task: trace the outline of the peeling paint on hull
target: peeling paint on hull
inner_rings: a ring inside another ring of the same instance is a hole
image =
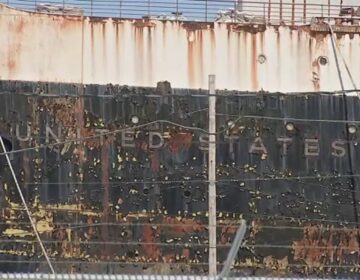
[[[133,147],[124,147],[121,133],[111,137],[89,139],[84,143],[66,145],[12,154],[12,160],[21,186],[28,189],[27,200],[41,230],[41,236],[58,272],[171,273],[207,273],[207,187],[206,150],[200,148],[199,134],[174,129],[170,124],[151,128],[164,136],[164,145],[158,149],[151,149],[144,130],[139,131]],[[239,274],[246,275],[255,271],[259,275],[300,275],[341,276],[358,275],[359,253],[357,221],[353,193],[357,202],[359,191],[358,176],[352,189],[348,156],[339,157],[331,154],[333,140],[344,139],[345,119],[342,96],[322,94],[310,95],[242,94],[238,97],[227,96],[218,97],[217,113],[218,131],[230,119],[235,119],[240,115],[258,115],[304,119],[337,119],[337,123],[294,121],[296,132],[285,157],[277,138],[288,135],[283,120],[245,118],[231,134],[239,137],[232,146],[224,134],[218,137],[217,174],[219,262],[224,261],[240,218],[245,218],[251,226],[246,237],[247,247],[240,252],[235,267]],[[0,131],[13,141],[14,149],[38,146],[46,141],[46,123],[58,137],[61,124],[61,140],[72,139],[79,128],[83,137],[93,136],[100,131],[120,129],[131,122],[131,117],[135,115],[143,123],[164,118],[183,125],[207,127],[207,111],[202,109],[208,107],[206,92],[199,90],[174,90],[160,97],[156,88],[132,88],[89,85],[85,88],[71,84],[51,84],[1,81],[0,86]],[[46,271],[46,265],[37,257],[41,254],[15,190],[8,167],[3,163],[0,167],[1,200],[0,233],[0,270],[5,271]],[[307,137],[321,139],[320,156],[304,156],[304,142]],[[348,120],[360,120],[359,99],[351,95],[348,99]],[[351,158],[355,174],[360,174],[360,154],[356,135],[352,143]],[[266,156],[248,151],[256,137],[261,137],[268,152]],[[23,140],[21,146],[16,131],[16,125]],[[27,136],[26,123],[31,124],[32,128]],[[49,143],[54,143],[55,139],[52,135]],[[188,94],[205,95],[195,97]]]
[[[281,26],[262,26],[254,27],[215,23],[199,23],[154,21],[61,16],[21,12],[0,5],[0,71],[2,80],[14,80],[94,84],[116,84],[136,86],[155,86],[158,80],[169,80],[175,88],[207,88],[208,74],[215,74],[217,88],[233,90],[294,92],[299,91],[332,91],[340,89],[330,38],[321,25],[318,32],[308,26],[293,28]],[[345,29],[344,33],[340,33],[337,44],[354,77],[356,84],[359,85],[360,70],[359,61],[360,47],[358,34],[347,34]],[[354,89],[350,79],[344,74],[345,89]],[[319,56],[326,56],[329,64],[321,66],[318,61]],[[258,55],[264,55],[267,60],[263,63],[259,62]],[[346,73],[343,63],[340,68]]]

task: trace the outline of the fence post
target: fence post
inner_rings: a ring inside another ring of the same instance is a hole
[[[303,11],[303,22],[305,25],[306,21],[306,3],[307,5],[306,0],[304,0]]]
[[[279,10],[280,18],[280,22],[282,22],[282,11],[283,13],[282,8],[283,0],[280,0],[280,4],[279,2],[280,8],[279,6],[280,12]]]
[[[176,15],[178,18],[179,13],[178,15],[179,11],[179,0],[176,0]]]
[[[91,1],[90,4],[90,13],[92,17],[93,15],[93,0],[89,0]]]
[[[330,14],[331,4],[331,0],[328,0],[328,21],[330,21]]]

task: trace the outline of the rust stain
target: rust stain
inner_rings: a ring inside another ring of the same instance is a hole
[[[160,162],[159,155],[157,151],[150,151],[149,153],[149,157],[151,164],[151,169],[155,174],[159,172],[160,170]]]
[[[192,141],[193,136],[191,132],[177,132],[175,131],[170,133],[170,137],[167,141],[167,145],[171,153],[176,154],[184,150],[188,150],[191,147]]]
[[[147,71],[146,72],[148,76],[148,80],[147,83],[150,84],[152,80],[153,74],[152,76],[153,70],[153,64],[152,60],[153,56],[152,43],[153,39],[152,36],[152,30],[149,26],[147,29],[148,30],[147,47],[147,55],[148,59],[147,63],[148,63],[147,67]]]
[[[190,233],[203,232],[206,228],[206,226],[201,224],[197,221],[195,219],[185,218],[181,218],[180,220],[173,217],[164,217],[164,223],[174,225],[168,229],[171,232],[179,234],[186,234]]]
[[[62,30],[70,28],[74,28],[75,25],[81,24],[82,20],[81,17],[70,17],[62,16],[60,17],[55,17],[53,18],[54,22],[55,20],[59,22],[60,29]]]
[[[260,33],[260,50],[263,55],[264,52],[264,40],[265,34],[264,33]]]
[[[201,29],[197,34],[198,37],[195,43],[197,49],[197,53],[196,57],[198,58],[197,64],[199,65],[199,70],[200,84],[203,84],[203,70],[204,66],[203,57],[203,32]]]
[[[322,226],[314,225],[308,225],[304,227],[303,234],[303,239],[298,241],[293,241],[292,248],[294,252],[294,260],[303,261],[310,268],[320,267],[330,263],[336,263],[343,264],[346,256],[352,255],[359,256],[360,252],[358,239],[359,231],[356,229],[334,229],[334,227],[326,228]],[[347,259],[351,261],[351,258]]]
[[[137,28],[141,29],[147,27],[152,28],[150,27],[154,27],[156,26],[156,22],[149,19],[135,19],[133,23],[133,25]]]
[[[187,31],[188,52],[187,62],[188,68],[188,72],[189,86],[192,87],[194,86],[196,80],[195,73],[196,73],[195,69],[195,65],[196,65],[194,60],[195,58],[195,43],[194,43],[196,36],[196,32],[192,31]]]
[[[278,31],[276,34],[276,42],[277,58],[277,68],[276,66],[277,77],[280,77],[280,74],[281,70],[280,72],[281,62],[281,51],[280,38],[280,34]],[[279,79],[279,86],[281,86],[281,79]]]
[[[252,87],[255,92],[258,88],[257,69],[257,44],[256,35],[254,34],[250,36],[252,36],[252,66],[251,71],[252,83]]]
[[[14,52],[10,52],[9,55],[7,66],[9,71],[9,76],[12,77],[16,70],[16,61],[14,59]]]
[[[25,23],[24,24],[24,19],[25,18],[21,17],[17,20],[17,23],[15,29],[17,35],[18,35],[24,31]]]
[[[146,243],[151,243],[153,244],[144,244],[143,247],[147,256],[148,257],[154,260],[158,259],[161,255],[160,248],[155,244],[154,243],[156,243],[156,234],[157,236],[159,230],[149,225],[145,225],[143,228],[143,242]]]
[[[230,23],[226,23],[227,30],[231,31],[232,32],[245,32],[253,34],[262,33],[266,31],[266,25],[264,24],[255,24],[257,25],[252,24],[248,24]]]
[[[107,73],[107,52],[106,48],[107,44],[106,37],[106,25],[104,21],[102,24],[102,39],[103,47],[102,45],[103,52],[102,57],[103,55],[102,63],[103,61],[103,66],[105,77]]]
[[[162,24],[162,42],[164,49],[166,46],[166,38],[167,36],[166,37],[167,31],[166,33],[167,27],[166,29],[166,24],[164,21]]]
[[[135,69],[137,69],[138,73],[139,73],[138,78],[141,83],[144,83],[144,35],[144,29],[139,27],[136,27],[134,33],[135,31],[135,46],[136,50],[135,51],[136,55],[134,59],[135,59],[135,65],[136,65]]]
[[[115,43],[116,50],[115,50],[116,68],[116,76],[119,77],[120,75],[120,53],[121,51],[120,46],[119,25],[120,24],[122,23],[118,21],[113,23],[115,24],[115,31],[116,32],[115,37],[116,42]]]
[[[190,32],[194,32],[202,30],[204,30],[208,29],[208,25],[207,23],[195,22],[184,22],[183,21],[182,26],[186,31]]]

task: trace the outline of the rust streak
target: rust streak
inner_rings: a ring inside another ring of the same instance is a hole
[[[156,245],[155,246],[156,238],[156,234],[158,234],[158,230],[153,229],[150,225],[147,225],[143,227],[143,239],[144,243],[148,243],[149,244],[144,244],[143,247],[147,256],[154,260],[157,259],[161,256],[160,248]]]
[[[188,47],[188,71],[189,86],[192,87],[193,87],[196,80],[195,73],[194,50],[195,52],[194,47],[195,33],[194,31],[187,31]]]
[[[254,34],[252,34],[252,67],[251,71],[252,81],[252,88],[255,92],[258,88],[257,71],[257,44],[256,35]]]

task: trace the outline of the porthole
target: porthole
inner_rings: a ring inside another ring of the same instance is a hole
[[[257,61],[261,64],[265,63],[267,59],[265,55],[262,54],[261,53],[258,57]]]
[[[319,64],[323,66],[327,65],[328,63],[328,58],[325,56],[319,56],[318,61]]]

